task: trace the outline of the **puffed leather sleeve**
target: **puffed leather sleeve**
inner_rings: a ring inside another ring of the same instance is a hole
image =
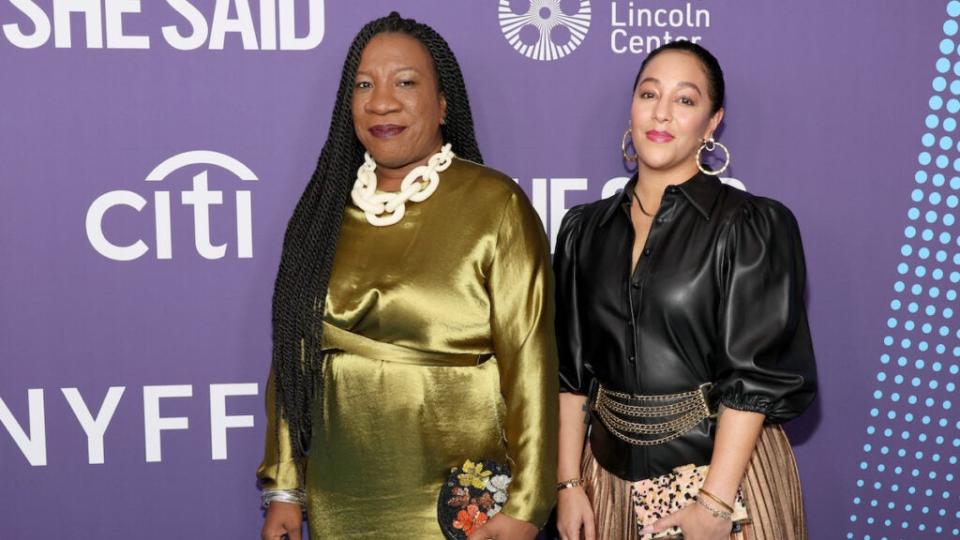
[[[576,206],[568,211],[561,223],[553,260],[553,265],[556,282],[556,331],[559,360],[560,391],[565,392],[587,395],[594,376],[591,368],[583,353],[581,315],[578,304],[577,250],[583,221],[584,206]]]
[[[804,255],[797,223],[792,213],[777,201],[751,196],[730,218],[719,257],[718,271],[722,294],[719,316],[719,345],[716,378],[720,402],[729,408],[763,413],[769,422],[780,423],[798,416],[814,399],[816,391],[816,367],[804,301],[805,275]]]

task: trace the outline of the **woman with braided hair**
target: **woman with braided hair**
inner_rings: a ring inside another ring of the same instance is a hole
[[[509,463],[512,479],[502,511],[490,517],[473,512],[455,525],[472,539],[533,538],[554,502],[553,468],[556,463],[557,379],[548,242],[530,202],[511,179],[481,164],[467,95],[457,61],[444,40],[431,28],[393,13],[366,25],[355,38],[347,54],[329,132],[316,169],[287,227],[273,301],[273,358],[266,392],[268,424],[265,457],[257,472],[267,510],[262,539],[300,538],[302,508],[307,513],[312,538],[441,538],[437,498],[450,470],[468,459]]]

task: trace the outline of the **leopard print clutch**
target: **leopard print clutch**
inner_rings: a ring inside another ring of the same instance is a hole
[[[638,531],[694,502],[699,490],[703,485],[709,469],[709,465],[697,466],[690,464],[676,468],[670,473],[654,478],[641,480],[633,483],[631,489],[631,497],[636,515]],[[749,523],[749,518],[742,494],[739,490],[732,515],[733,532],[737,532],[743,523]],[[677,526],[656,534],[640,534],[641,540],[649,540],[665,538],[681,538],[683,533]]]

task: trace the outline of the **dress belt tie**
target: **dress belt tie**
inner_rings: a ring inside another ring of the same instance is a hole
[[[356,333],[346,330],[324,321],[323,326],[322,352],[341,351],[372,359],[404,364],[431,367],[469,367],[479,365],[491,358],[493,354],[457,354],[418,350],[400,345],[378,341]]]
[[[706,383],[694,390],[675,394],[647,395],[636,395],[612,391],[599,385],[592,408],[608,431],[618,438],[628,443],[639,446],[650,446],[662,444],[678,438],[707,418],[712,417],[707,396],[714,384]]]

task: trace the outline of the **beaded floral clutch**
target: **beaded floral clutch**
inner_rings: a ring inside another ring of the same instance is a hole
[[[675,468],[671,473],[657,477],[633,482],[631,490],[631,497],[636,515],[638,531],[694,502],[700,489],[703,485],[709,469],[709,465],[697,466],[691,464]],[[750,521],[743,499],[742,494],[739,490],[731,518],[733,532],[738,532],[743,524]],[[656,534],[640,534],[641,540],[682,537],[682,532],[677,526]]]
[[[507,499],[507,490],[511,477],[508,465],[487,460],[476,462],[467,459],[462,466],[452,468],[449,476],[441,488],[438,500],[438,519],[441,530],[447,540],[464,540],[476,529],[481,527],[500,510]]]

